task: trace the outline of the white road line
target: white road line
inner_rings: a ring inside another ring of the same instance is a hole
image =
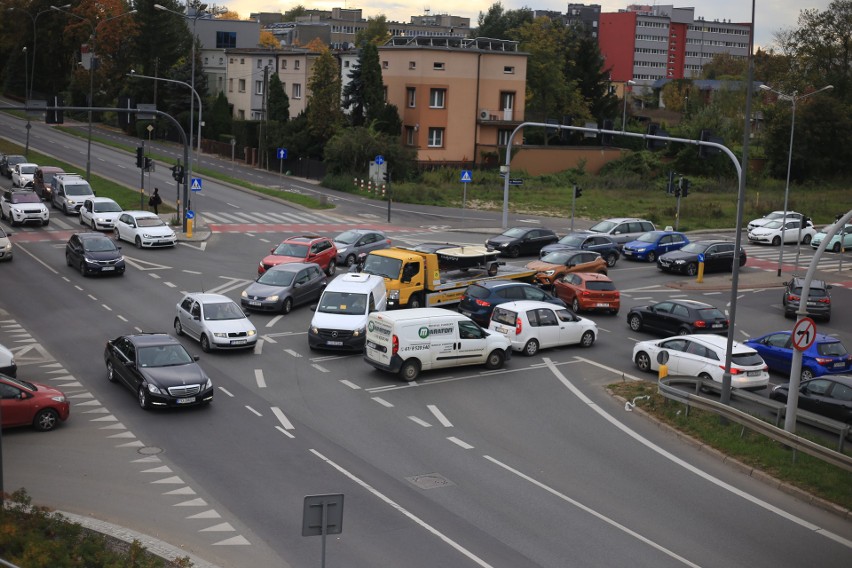
[[[312,368],[313,367],[319,371],[325,373],[331,372],[327,369],[326,369],[320,365],[316,364],[312,364]]]
[[[380,397],[372,397],[372,401],[373,400],[384,406],[388,408],[393,408],[394,406],[393,404]]]
[[[190,274],[198,275],[203,274],[203,273],[199,271],[195,271],[191,270],[183,269],[182,272]]]
[[[109,311],[113,311],[112,310],[108,305],[104,304],[102,304],[102,307],[107,310]]]
[[[262,369],[255,369],[254,373],[257,384],[259,388],[266,388],[266,383],[264,378],[263,371]]]
[[[437,407],[436,405],[427,405],[427,407],[432,413],[439,422],[445,427],[453,427],[453,425],[446,417]]]
[[[83,288],[78,285],[74,285],[75,288],[80,291],[83,291]]]
[[[171,288],[175,288],[178,287],[174,284],[170,282],[167,281],[163,283],[165,284],[165,285]]]
[[[340,381],[343,384],[354,390],[361,390],[360,386],[348,380],[345,379]]]
[[[121,315],[117,315],[118,318],[125,322],[128,322],[128,320],[124,317]]]
[[[258,339],[253,349],[253,354],[257,355],[261,355],[262,353],[262,347],[264,343],[264,339]]]
[[[285,429],[278,425],[274,427],[279,431],[286,435],[288,437],[292,439],[296,438],[295,437],[294,435],[287,431]]]
[[[281,409],[277,407],[272,407],[271,409],[273,413],[279,421],[283,427],[287,430],[294,430],[294,426],[287,418]]]
[[[154,273],[148,273],[150,277],[154,278],[155,279],[159,279],[161,278],[158,274]]]
[[[262,338],[264,342],[268,342],[272,344],[276,344],[277,342],[268,335],[264,335]]]
[[[94,295],[90,294],[88,294],[88,297],[94,301],[96,301],[98,300]]]
[[[287,353],[292,356],[298,358],[302,358],[301,354],[292,349],[285,349],[284,352]]]
[[[245,409],[246,408],[251,412],[255,414],[256,416],[261,417],[262,417],[262,414],[258,411],[251,407],[252,406],[245,405]]]
[[[418,525],[434,535],[482,568],[491,568],[491,565],[462,546],[403,507],[383,494],[367,483],[337,464],[315,450],[311,448],[309,451],[348,478],[387,504]]]
[[[283,318],[283,315],[278,315],[274,317],[267,323],[266,328],[272,327],[279,321]]]
[[[543,358],[554,375],[568,389],[591,409],[614,426],[658,454],[709,482],[777,515],[813,532],[817,532],[852,550],[852,541],[824,529],[739,489],[709,474],[676,456],[635,432],[601,408],[564,377],[549,358]]]
[[[464,449],[472,449],[475,447],[455,437],[448,437],[447,440],[448,440]]]
[[[417,424],[427,428],[431,427],[431,424],[415,416],[408,416],[408,418]]]
[[[225,388],[220,386],[220,387],[217,388],[228,396],[232,398],[235,396],[229,391]]]
[[[616,374],[622,375],[622,376],[635,381],[643,380],[641,378],[625,373],[624,372],[584,358],[580,357],[575,357],[576,360],[593,365]],[[545,363],[548,367],[552,366],[548,359],[545,359]]]

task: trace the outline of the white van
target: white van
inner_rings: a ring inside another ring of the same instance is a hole
[[[440,308],[418,308],[370,314],[367,326],[365,361],[379,369],[398,374],[403,379],[410,381],[416,379],[421,370],[435,369],[465,365],[483,364],[489,369],[499,369],[511,355],[511,343],[502,335],[485,330],[469,318],[456,312]]]
[[[361,273],[346,273],[331,281],[325,288],[317,305],[310,308],[315,312],[311,322],[308,335],[310,349],[325,349],[363,351],[368,316],[373,312],[384,311],[387,305],[387,295],[384,279],[380,276]]]
[[[77,174],[65,174],[57,174],[54,179],[54,188],[51,199],[53,207],[62,210],[65,215],[74,214],[79,214],[79,211],[82,206],[85,199],[95,197],[94,192],[89,184],[84,178]]]

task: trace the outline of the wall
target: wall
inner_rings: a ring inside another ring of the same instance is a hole
[[[513,171],[525,170],[529,175],[538,175],[554,173],[577,167],[585,160],[584,171],[591,174],[597,174],[606,163],[620,158],[630,151],[616,148],[572,147],[534,147],[526,146],[520,148],[513,157],[511,167]],[[494,151],[495,149],[480,146],[479,151]]]

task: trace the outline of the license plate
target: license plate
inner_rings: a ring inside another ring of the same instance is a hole
[[[378,345],[371,341],[367,341],[366,343],[366,347],[373,349],[377,349],[378,347]]]
[[[497,326],[495,329],[498,333],[505,334],[509,332],[510,331],[506,328],[501,326]]]
[[[747,372],[747,376],[757,376],[761,375],[762,372],[758,370],[754,370],[756,371],[749,371]]]
[[[626,256],[630,256],[634,253],[632,251],[625,249],[623,249],[623,254]]]
[[[246,344],[246,340],[244,339],[240,339],[236,340],[232,340],[231,343],[233,345],[239,345]]]
[[[101,268],[102,271],[112,271],[116,268],[112,266],[106,266]]]
[[[715,329],[722,328],[723,326],[723,324],[719,323],[715,323],[710,326]]]
[[[807,302],[807,306],[816,306],[819,304],[816,302],[809,302],[811,301]]]
[[[845,363],[841,362],[835,362],[833,365],[834,368],[841,368],[845,367]]]
[[[610,307],[610,304],[608,303],[596,303],[596,307],[602,308],[606,308]]]
[[[177,405],[178,404],[187,404],[192,403],[196,401],[196,397],[191,397],[187,398],[180,398],[176,400]]]
[[[330,340],[326,342],[326,344],[332,346],[343,346],[343,342],[341,341],[330,341]]]
[[[247,303],[251,306],[261,306],[261,302],[259,301],[250,301]]]
[[[461,313],[467,317],[469,317],[471,316],[471,312],[465,310],[461,310],[460,313]]]

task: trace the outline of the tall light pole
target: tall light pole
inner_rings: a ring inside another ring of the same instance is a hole
[[[763,84],[759,86],[762,90],[769,91],[778,95],[779,99],[792,101],[792,113],[790,139],[788,153],[788,161],[784,201],[784,217],[782,218],[781,237],[781,243],[777,271],[777,276],[781,277],[785,239],[786,217],[788,210],[788,203],[793,145],[797,104],[798,101],[827,90],[833,89],[833,85],[828,85],[810,93],[798,97],[798,91],[794,90],[791,94],[786,94],[773,89],[767,85]],[[800,222],[800,228],[804,223],[804,217]]]
[[[27,58],[27,48],[25,45],[22,50],[25,61],[25,84],[24,86],[25,104],[28,108],[30,98],[28,91],[29,77],[28,79],[29,70],[28,72],[29,66]],[[28,117],[26,126],[26,137],[25,156],[28,160],[29,136],[31,126],[30,122]],[[26,116],[29,117],[28,111]]]
[[[39,11],[34,15],[27,11],[13,6],[9,8],[10,12],[16,10],[29,16],[33,24],[33,43],[31,57],[31,67],[32,67],[28,86],[26,90],[26,98],[31,100],[35,73],[35,65],[37,30],[37,20],[41,15],[52,11],[51,8],[44,9]],[[61,8],[66,9],[70,8],[71,4],[67,4],[60,7]]]
[[[59,11],[76,18],[88,24],[91,30],[91,36],[90,63],[89,70],[90,74],[89,97],[88,105],[91,109],[94,105],[93,97],[94,89],[94,77],[96,58],[95,49],[96,45],[97,33],[99,26],[112,20],[137,13],[136,9],[131,10],[99,21],[95,23],[79,15],[64,9],[64,7],[59,7],[51,5],[51,10]],[[91,169],[91,149],[93,122],[93,115],[92,110],[88,110],[88,133],[87,150],[86,179],[90,181]]]
[[[623,111],[622,128],[622,132],[625,132],[626,126],[626,115],[627,99],[628,87],[632,86],[636,84],[634,80],[629,80],[624,83],[623,96]]]

